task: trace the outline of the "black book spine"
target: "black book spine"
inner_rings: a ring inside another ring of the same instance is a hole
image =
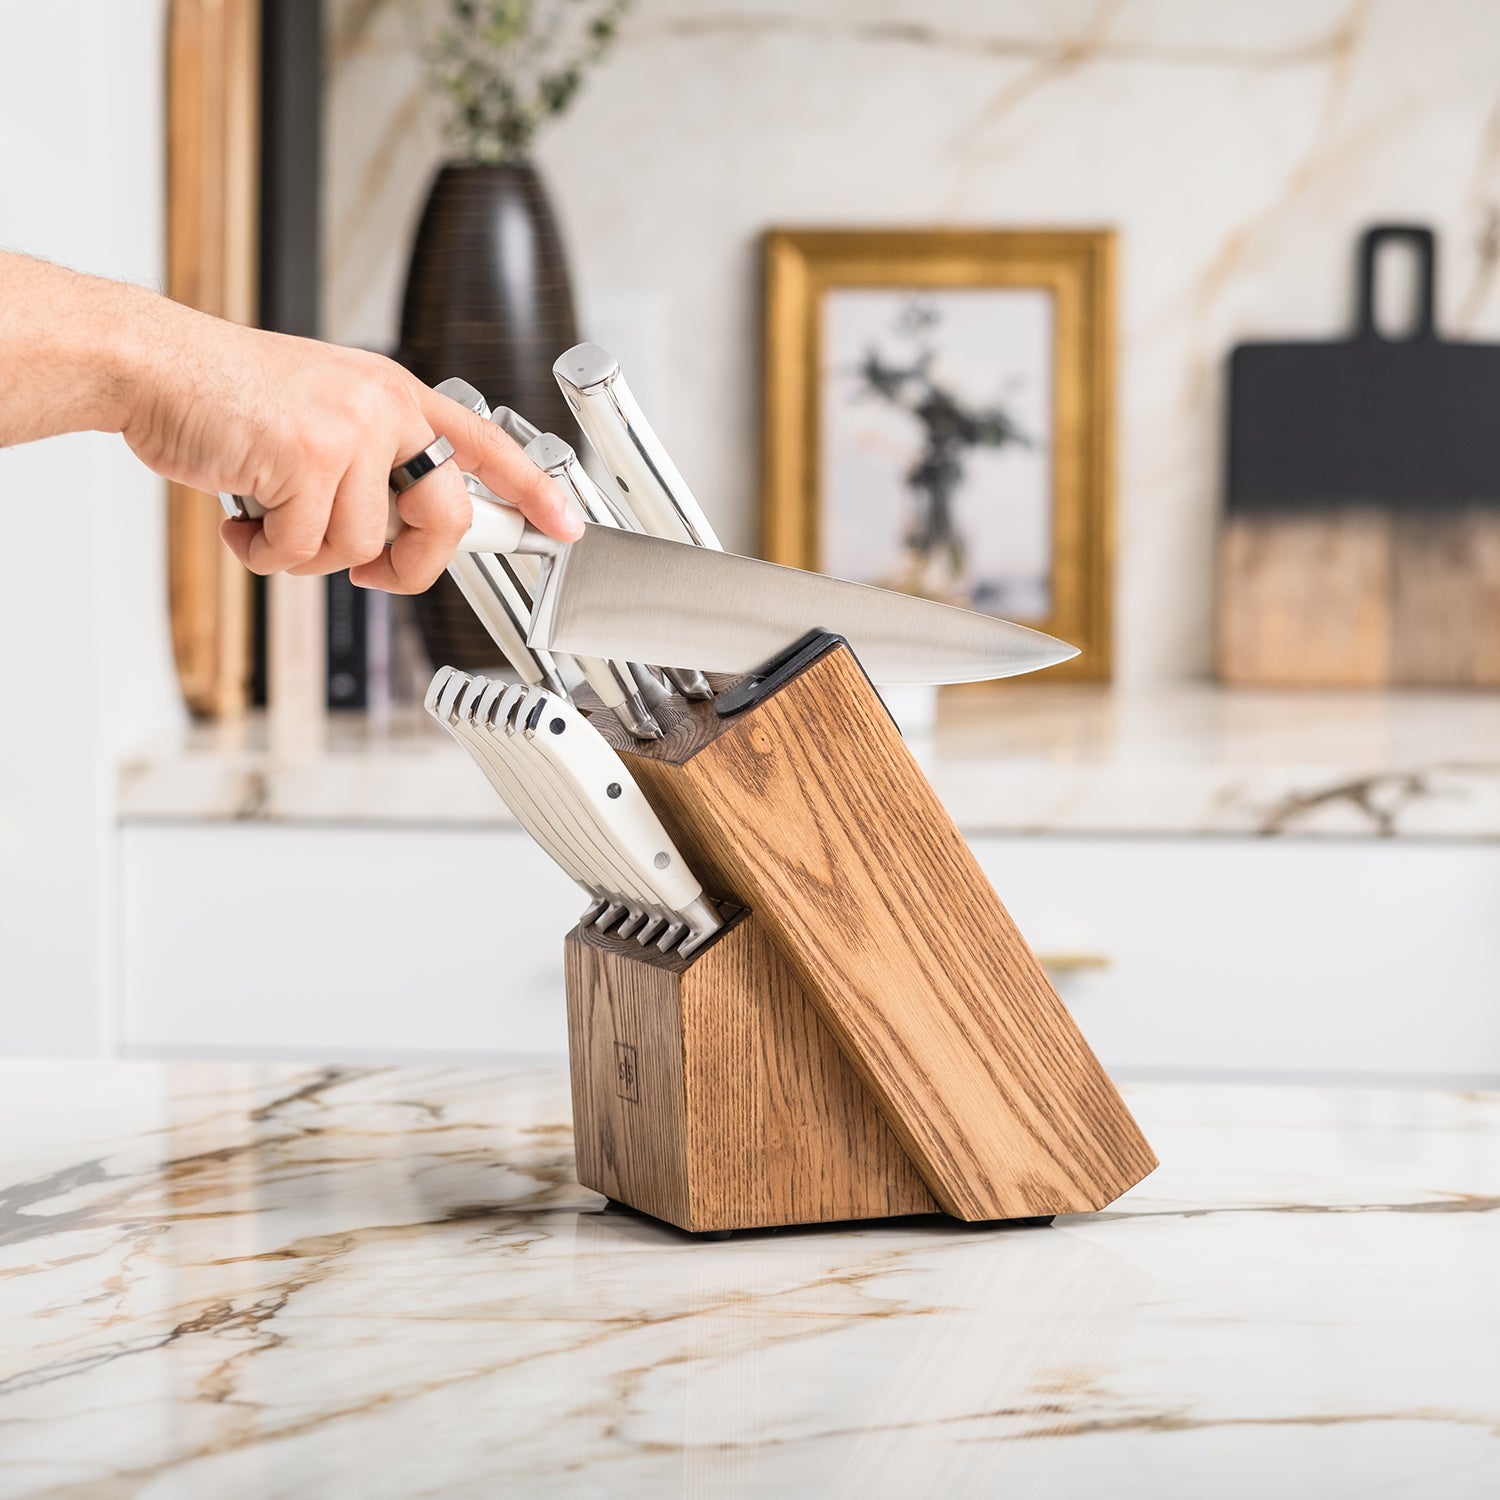
[[[366,709],[369,705],[369,638],[367,614],[368,592],[352,585],[346,571],[328,576],[327,582],[327,704],[330,709]]]

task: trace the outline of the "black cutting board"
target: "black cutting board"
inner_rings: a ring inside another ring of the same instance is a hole
[[[1429,227],[1384,225],[1369,229],[1360,240],[1356,325],[1351,338],[1330,341],[1241,344],[1231,355],[1228,502],[1230,511],[1259,511],[1374,503],[1400,510],[1452,510],[1477,502],[1500,502],[1500,345],[1443,340],[1435,327],[1435,241]],[[1418,312],[1409,337],[1390,339],[1377,332],[1374,316],[1376,258],[1383,243],[1411,243],[1419,263]]]
[[[1218,612],[1219,675],[1233,683],[1268,686],[1434,685],[1500,686],[1500,346],[1440,339],[1435,328],[1435,242],[1428,228],[1390,225],[1369,229],[1358,243],[1357,320],[1352,337],[1328,342],[1246,344],[1231,355],[1227,510],[1221,535]],[[1394,240],[1414,247],[1419,273],[1416,313],[1408,335],[1390,339],[1377,330],[1374,314],[1377,257]]]

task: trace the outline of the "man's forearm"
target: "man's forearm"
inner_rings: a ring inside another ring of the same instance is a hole
[[[442,571],[474,516],[463,476],[471,473],[558,540],[573,540],[580,531],[565,494],[499,429],[381,356],[248,328],[209,316],[140,287],[90,278],[20,255],[0,252],[0,447],[83,429],[116,432],[155,474],[195,489],[257,495],[268,511],[263,523],[225,523],[224,539],[253,571],[327,572],[348,567],[355,584],[409,592],[428,587]],[[440,432],[454,445],[456,463],[441,465],[401,497],[401,532],[387,549],[391,470],[431,444]]]
[[[128,420],[131,387],[142,351],[168,319],[173,305],[145,289],[86,276],[19,254],[0,252],[0,447],[66,432],[92,430],[121,431]]]

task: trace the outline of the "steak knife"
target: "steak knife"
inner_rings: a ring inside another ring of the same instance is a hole
[[[689,926],[657,900],[651,888],[620,852],[586,806],[580,803],[556,765],[539,753],[526,726],[535,711],[545,708],[549,714],[556,713],[553,705],[567,700],[553,695],[538,700],[526,689],[509,687],[498,696],[489,688],[477,706],[469,705],[475,721],[495,752],[510,758],[541,792],[554,825],[565,826],[588,871],[587,888],[603,892],[604,905],[592,913],[593,926],[644,943],[659,939],[664,949],[689,935]]]
[[[562,830],[600,886],[619,896],[631,911],[621,935],[630,936],[638,927],[665,915],[657,911],[650,890],[602,834],[586,808],[579,805],[571,787],[546,757],[536,754],[530,736],[523,733],[522,722],[535,690],[512,686],[497,692],[489,689],[473,708],[473,721],[529,779],[553,827]]]
[[[591,819],[635,884],[643,887],[657,908],[672,915],[665,937],[674,925],[687,927],[688,939],[678,950],[685,955],[695,950],[722,925],[718,914],[621,758],[572,704],[539,688],[527,692],[515,722],[516,730],[529,740],[535,753],[550,764],[575,803]]]
[[[515,768],[489,753],[488,739],[479,735],[461,706],[476,683],[485,683],[451,667],[441,667],[433,677],[424,701],[424,709],[455,738],[466,750],[514,816],[536,843],[590,896],[590,904],[583,921],[599,920],[610,907],[610,898],[602,886],[596,886],[579,857],[563,843],[541,813]],[[624,909],[616,906],[612,916],[618,917]]]

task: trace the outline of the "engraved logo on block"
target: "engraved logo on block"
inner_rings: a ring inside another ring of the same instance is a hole
[[[637,1052],[633,1045],[617,1042],[615,1046],[617,1096],[628,1102],[639,1104]]]

